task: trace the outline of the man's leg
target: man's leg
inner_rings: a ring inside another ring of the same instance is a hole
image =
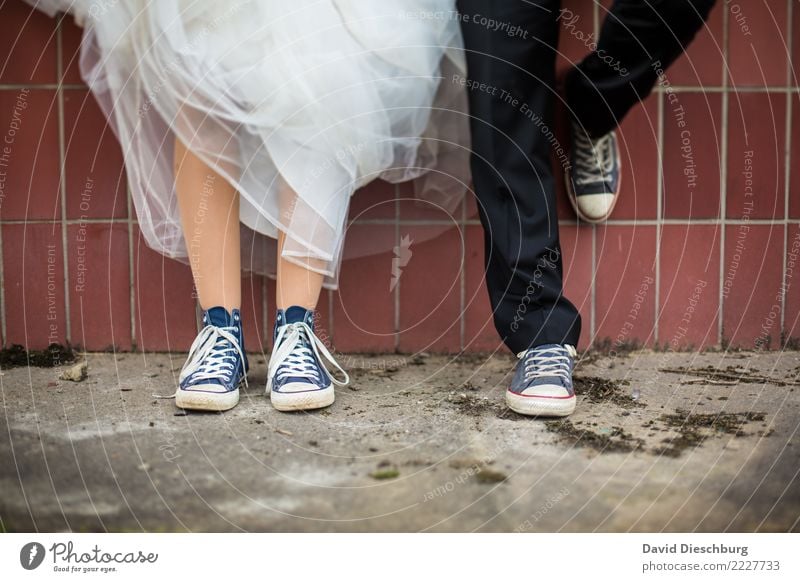
[[[568,73],[565,82],[566,100],[573,117],[571,121],[572,148],[571,157],[572,167],[567,178],[569,197],[578,215],[588,222],[602,222],[611,214],[617,199],[620,183],[620,162],[615,129],[631,108],[650,94],[661,73],[681,55],[706,20],[715,0],[615,0],[604,22],[596,49]],[[566,10],[559,18],[563,26],[571,26]]]
[[[555,54],[558,32],[556,19],[560,2],[556,0],[509,0],[488,2],[484,0],[462,0],[459,5],[466,47],[470,82],[469,94],[473,151],[472,170],[482,224],[484,228],[487,283],[496,329],[513,353],[530,352],[519,366],[512,389],[527,390],[519,383],[529,381],[525,375],[541,364],[557,360],[566,367],[554,372],[557,384],[561,374],[569,372],[569,388],[557,387],[572,395],[544,396],[561,408],[553,414],[564,415],[574,409],[571,375],[574,352],[568,357],[563,344],[576,345],[580,334],[580,317],[577,310],[563,295],[561,250],[559,244],[554,182],[551,164],[551,149],[556,144],[553,129]],[[555,355],[528,349],[558,345]],[[527,413],[548,414],[531,408]]]
[[[649,95],[658,80],[659,72],[667,69],[683,52],[704,24],[716,0],[616,0],[604,20],[596,51],[590,54],[569,73],[566,80],[567,101],[575,117],[593,138],[601,137],[617,127],[629,110]]]

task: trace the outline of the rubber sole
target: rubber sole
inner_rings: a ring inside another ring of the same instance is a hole
[[[576,407],[576,397],[574,396],[567,398],[553,398],[530,396],[521,396],[506,390],[506,403],[512,410],[520,414],[532,416],[561,417],[568,416],[573,413]]]
[[[178,390],[175,397],[175,404],[180,408],[189,410],[210,411],[225,411],[231,409],[237,405],[239,401],[239,390],[238,386],[235,390],[223,393],[218,393],[195,390]]]
[[[266,391],[274,408],[279,411],[285,412],[309,410],[324,408],[333,404],[335,400],[335,394],[333,384],[324,389],[301,392],[276,392],[271,389],[271,381],[269,381]]]
[[[600,224],[606,222],[612,213],[619,199],[619,195],[621,191],[622,177],[622,172],[620,168],[616,191],[614,194],[614,200],[611,206],[605,216],[600,218],[592,218],[585,215],[580,209],[577,203],[577,197],[572,187],[572,183],[569,170],[565,170],[565,182],[569,201],[579,219],[590,224]],[[617,159],[620,160],[619,142],[615,141]]]

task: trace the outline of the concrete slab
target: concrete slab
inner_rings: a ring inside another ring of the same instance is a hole
[[[356,356],[341,358],[354,375],[352,389],[338,389],[336,404],[322,412],[286,414],[274,411],[264,393],[266,367],[262,356],[252,355],[249,382],[236,409],[222,414],[182,413],[171,400],[154,398],[152,394],[172,394],[184,356],[161,354],[88,354],[88,379],[77,383],[59,380],[60,368],[20,368],[6,369],[0,377],[3,411],[0,420],[0,520],[8,531],[800,531],[800,352],[663,353],[644,351],[616,357],[590,356],[577,369],[580,397],[576,413],[564,422],[518,417],[501,403],[514,361],[510,356]]]

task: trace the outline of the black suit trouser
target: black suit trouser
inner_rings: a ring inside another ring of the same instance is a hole
[[[555,60],[559,29],[567,27],[568,12],[562,12],[560,0],[458,0],[467,56],[472,140],[472,175],[485,236],[484,241],[487,284],[496,330],[514,353],[545,343],[578,343],[582,320],[575,306],[565,297],[551,152],[562,146],[554,134]],[[633,105],[650,93],[661,69],[666,69],[682,52],[706,18],[715,0],[617,0],[606,18],[596,50],[570,71],[565,82],[568,106],[590,133],[600,135],[614,128]],[[592,29],[589,22],[579,24],[587,35]]]

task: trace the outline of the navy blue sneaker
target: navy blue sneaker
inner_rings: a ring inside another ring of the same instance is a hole
[[[239,401],[239,386],[242,381],[247,382],[246,376],[249,367],[245,350],[239,309],[234,309],[229,313],[224,307],[216,306],[204,312],[203,317],[204,326],[191,346],[187,360],[179,376],[179,387],[175,395],[177,406],[184,409],[218,411],[232,409]]]
[[[518,354],[520,361],[510,386],[506,393],[506,402],[511,409],[521,414],[536,416],[568,416],[575,410],[576,400],[572,378],[577,353],[573,345],[545,344]]]
[[[274,345],[268,368],[268,378],[266,390],[274,407],[281,411],[291,411],[317,409],[331,405],[335,400],[334,385],[346,386],[349,382],[349,376],[337,363],[324,344],[314,333],[314,311],[297,306],[292,306],[284,311],[278,309],[274,331]],[[331,375],[325,365],[326,360],[343,375],[344,380],[339,380]]]
[[[617,201],[620,189],[621,175],[620,156],[616,132],[612,131],[598,139],[592,139],[574,119],[571,123],[571,166],[566,173],[566,181],[569,198],[576,213],[582,220],[592,223],[604,222],[611,214]]]

